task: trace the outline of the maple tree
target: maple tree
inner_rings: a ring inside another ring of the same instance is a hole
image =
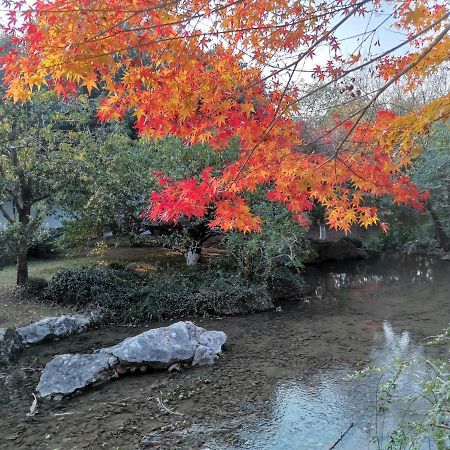
[[[368,226],[379,222],[376,209],[369,204],[372,196],[391,195],[395,201],[421,207],[428,194],[420,192],[404,174],[404,170],[421,150],[416,141],[436,121],[449,119],[450,101],[449,94],[434,99],[419,109],[400,116],[385,110],[379,111],[373,120],[366,120],[367,114],[392,85],[403,79],[405,90],[412,90],[446,62],[450,50],[449,13],[446,2],[431,0],[333,0],[188,0],[39,0],[30,9],[24,0],[2,0],[8,15],[3,28],[15,48],[1,59],[8,89],[7,95],[17,101],[28,101],[33,90],[45,85],[62,96],[74,95],[81,85],[89,92],[100,88],[107,93],[99,107],[99,120],[122,120],[129,110],[134,114],[139,133],[150,140],[169,135],[181,137],[186,144],[207,143],[218,151],[226,147],[232,137],[240,137],[240,153],[236,160],[217,170],[206,168],[199,177],[177,181],[160,176],[161,191],[154,193],[147,218],[174,221],[182,215],[201,217],[214,205],[216,217],[209,226],[248,231],[260,230],[261,221],[250,209],[245,196],[262,185],[268,186],[268,199],[285,204],[299,223],[306,223],[306,213],[318,202],[326,206],[328,225],[348,231],[353,224]],[[385,80],[383,86],[371,95],[363,98],[362,106],[349,117],[339,118],[330,130],[323,130],[324,139],[339,128],[342,138],[324,152],[314,152],[301,138],[301,123],[297,119],[301,112],[302,103],[314,90],[303,91],[295,81],[298,75],[306,72],[312,60],[311,74],[320,82],[318,90],[332,85],[371,65],[375,75]],[[403,41],[375,54],[371,43],[378,28],[361,33],[360,43],[354,51],[345,50],[339,31],[353,16],[367,18],[373,14],[386,14],[405,36]],[[331,56],[315,64],[317,53],[325,47]]]

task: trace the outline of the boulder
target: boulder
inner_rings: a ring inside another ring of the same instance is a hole
[[[133,337],[128,338],[116,345],[111,347],[100,349],[99,352],[108,353],[112,355],[118,359],[121,366],[134,365],[145,365],[154,369],[162,369],[167,368],[176,363],[185,363],[192,362],[197,350],[200,346],[207,348],[213,355],[217,355],[220,351],[227,338],[224,332],[216,331],[209,331],[197,326],[191,322],[186,321],[184,322],[178,322],[167,327],[158,328],[150,330]]]
[[[15,330],[7,329],[0,328],[0,364],[6,364],[14,354],[22,348],[22,341],[19,335]]]
[[[46,398],[60,398],[71,394],[91,385],[106,381],[121,374],[138,372],[144,372],[146,368],[159,369],[169,368],[178,363],[184,364],[188,363],[194,366],[210,365],[216,361],[227,338],[226,334],[220,331],[208,331],[188,321],[175,323],[169,326],[153,329],[127,339],[113,346],[100,349],[92,354],[67,354],[55,357],[44,369],[37,387],[38,396]]]
[[[222,346],[226,343],[227,337],[225,333],[220,331],[204,331],[200,336],[198,340],[199,344],[207,347],[213,352],[217,354],[221,352]]]
[[[199,345],[196,350],[192,362],[192,366],[199,366],[210,365],[214,364],[217,359],[218,359],[218,355],[209,348],[203,345]]]
[[[117,358],[122,366],[127,365],[145,364],[153,368],[159,369],[166,368],[177,362],[187,362],[192,360],[196,348],[198,344],[195,338],[195,329],[191,334],[187,324],[190,322],[178,322],[168,327],[158,328],[150,330],[133,337],[128,338],[116,345],[111,347],[101,349],[99,352],[111,354]]]
[[[106,353],[98,353],[94,354],[65,354],[57,356],[47,364],[42,374],[36,390],[40,397],[58,399],[76,392],[86,387],[106,382],[112,378],[117,376],[115,369],[118,363],[117,359],[111,355]]]
[[[357,259],[367,259],[368,255],[367,252],[360,248],[350,239],[346,238],[343,238],[337,242],[331,241],[311,241],[311,247],[315,250],[317,255],[312,262],[317,263],[333,260],[334,261],[343,261]]]
[[[63,315],[63,316],[47,318],[41,320],[35,323],[15,329],[21,338],[24,345],[35,344],[52,338],[65,336],[83,331],[91,324],[92,318],[79,315]]]

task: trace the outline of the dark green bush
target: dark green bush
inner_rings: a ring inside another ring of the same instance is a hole
[[[129,301],[133,296],[142,281],[141,277],[135,272],[127,269],[104,267],[84,267],[59,270],[54,275],[48,285],[45,293],[46,297],[58,303],[77,306],[88,306],[103,307],[119,309],[127,306]]]
[[[134,322],[191,316],[225,315],[242,314],[271,309],[273,306],[267,290],[264,285],[252,284],[235,275],[212,269],[200,270],[184,270],[157,272],[143,276],[132,270],[115,266],[68,269],[57,271],[46,289],[46,296],[55,302],[82,307],[102,308],[109,312],[112,319],[118,322]]]
[[[299,298],[303,296],[304,288],[304,280],[300,273],[284,268],[280,268],[268,278],[267,283],[269,292],[272,298],[277,299],[288,299]]]
[[[23,292],[27,294],[35,297],[39,297],[43,296],[48,285],[48,281],[42,278],[38,278],[30,277],[22,287]]]
[[[132,320],[148,320],[174,317],[231,315],[262,311],[271,309],[273,305],[267,290],[264,285],[251,284],[232,274],[227,274],[210,270],[200,272],[173,272],[165,275],[151,278],[151,283],[143,289],[130,305],[130,312]]]

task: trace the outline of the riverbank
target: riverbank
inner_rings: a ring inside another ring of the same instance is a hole
[[[71,352],[87,352],[113,343],[157,325],[133,327],[112,327],[89,331],[85,334],[25,350],[6,372],[1,369],[2,399],[0,422],[3,438],[0,448],[11,449],[98,448],[137,449],[146,435],[148,445],[165,449],[226,448],[230,449],[251,448],[278,449],[297,449],[300,441],[309,449],[329,448],[347,428],[350,423],[355,423],[340,444],[341,450],[367,447],[371,432],[374,391],[372,381],[344,381],[345,375],[373,364],[391,364],[401,349],[428,352],[428,348],[416,344],[424,337],[439,332],[447,325],[450,312],[450,265],[435,258],[398,255],[387,259],[321,266],[306,273],[306,280],[315,299],[308,302],[290,301],[283,303],[280,311],[222,319],[200,319],[196,321],[202,327],[224,331],[229,337],[227,349],[216,366],[171,373],[161,372],[125,377],[96,389],[58,403],[39,402],[37,414],[31,419],[26,417],[42,367],[56,354]],[[170,411],[163,410],[160,400]]]

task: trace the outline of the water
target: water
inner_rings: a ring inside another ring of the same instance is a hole
[[[383,333],[376,335],[370,358],[372,364],[382,372],[370,373],[363,378],[354,378],[355,370],[348,364],[344,366],[339,365],[330,370],[324,370],[308,378],[307,383],[300,380],[289,380],[280,382],[274,390],[271,417],[257,424],[254,431],[243,435],[246,440],[245,448],[283,449],[287,450],[303,448],[311,450],[329,448],[343,435],[338,448],[349,449],[376,448],[373,437],[385,443],[392,430],[406,419],[412,420],[419,417],[418,412],[425,407],[424,401],[415,401],[415,411],[404,416],[409,403],[401,400],[405,396],[417,396],[420,392],[421,384],[416,374],[426,370],[423,364],[417,363],[410,369],[404,371],[397,381],[396,401],[385,414],[377,415],[373,406],[376,395],[376,387],[380,380],[385,381],[394,373],[392,369],[399,358],[424,356],[423,345],[413,345],[407,331],[396,333],[389,322],[383,322]]]
[[[41,403],[33,421],[25,418],[32,399],[31,393],[39,378],[39,369],[56,353],[86,351],[113,343],[148,328],[114,328],[92,331],[82,336],[27,350],[0,378],[0,448],[64,449],[81,448],[138,448],[143,436],[150,435],[161,448],[192,449],[207,446],[212,449],[328,449],[344,434],[335,448],[349,450],[371,448],[370,440],[375,436],[385,440],[396,423],[409,418],[414,419],[424,405],[418,402],[416,411],[405,412],[406,404],[396,403],[386,416],[375,415],[376,385],[380,374],[374,374],[364,378],[348,380],[348,375],[372,365],[391,370],[396,359],[402,356],[434,357],[441,351],[423,345],[423,338],[439,333],[450,321],[450,264],[435,258],[392,254],[378,259],[350,264],[330,265],[311,270],[306,274],[308,302],[285,301],[281,305],[282,311],[219,320],[205,319],[196,322],[208,328],[225,330],[229,337],[229,347],[217,365],[173,374],[162,372],[123,378],[59,403]],[[402,375],[398,382],[400,396],[411,395],[419,391],[420,382],[411,370]],[[182,415],[172,415],[160,410],[156,398],[162,399],[170,409]],[[413,369],[424,372],[425,366]]]

